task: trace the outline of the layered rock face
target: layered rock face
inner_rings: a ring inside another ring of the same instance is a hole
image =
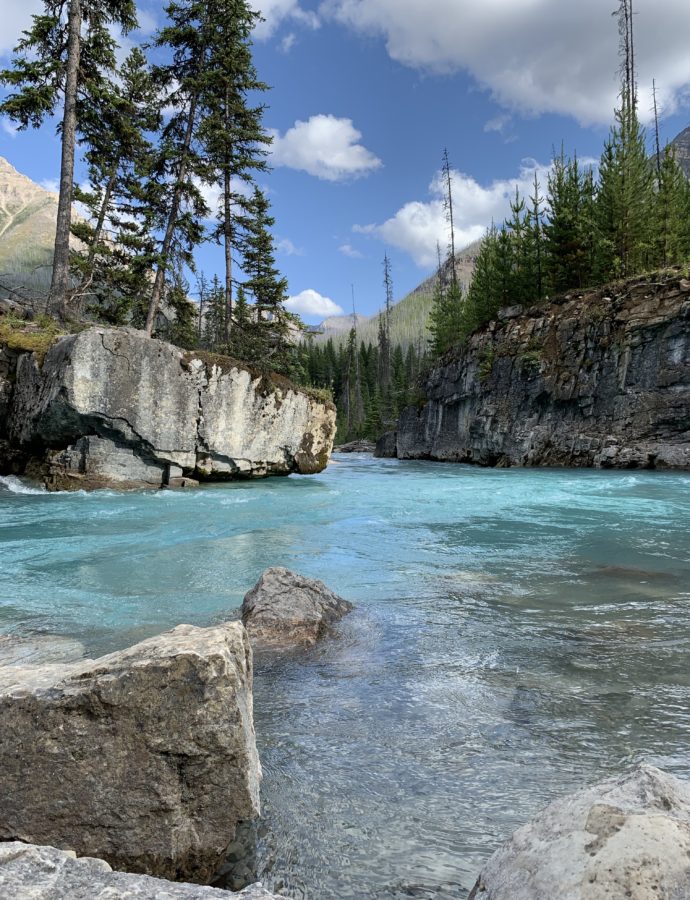
[[[508,842],[491,857],[470,894],[469,900],[624,900],[687,900],[690,896],[690,785],[651,766],[643,765],[629,775],[609,780],[553,803],[512,836]]]
[[[27,474],[43,478],[50,489],[177,485],[183,477],[210,479],[318,472],[327,465],[335,431],[335,410],[329,406],[274,375],[270,380],[225,358],[188,354],[171,345],[151,339],[132,329],[95,328],[61,339],[49,350],[41,367],[30,353],[19,357],[6,426],[10,445],[23,454]]]
[[[239,822],[258,816],[260,767],[256,749],[252,709],[252,653],[244,626],[236,622],[206,629],[183,625],[172,631],[94,661],[35,666],[7,665],[0,668],[0,841],[18,840],[48,845],[99,858],[120,869],[174,879],[208,882],[222,862]]]
[[[144,875],[117,873],[103,860],[87,857],[77,858],[75,853],[46,846],[37,846],[16,842],[0,843],[0,888],[3,896],[21,898],[26,900],[111,900],[121,898],[129,900],[227,900],[231,897],[241,900],[280,900],[257,884],[233,894],[218,889],[187,884],[177,884]]]
[[[320,581],[302,576],[282,567],[272,567],[264,572],[258,582],[245,596],[241,610],[242,620],[253,643],[260,647],[273,647],[310,646],[330,631],[335,623],[354,608],[352,604],[335,594]]]
[[[433,370],[426,383],[427,402],[420,408],[408,408],[402,413],[397,432],[397,456],[403,459],[421,458],[491,465],[519,465],[690,468],[690,282],[676,275],[656,282],[646,278],[583,296],[569,295],[553,303],[524,310],[518,308],[502,310],[497,320],[473,335],[455,359]]]

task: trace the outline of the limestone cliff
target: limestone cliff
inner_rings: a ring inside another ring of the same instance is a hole
[[[690,282],[677,274],[640,279],[584,294],[570,294],[539,307],[502,309],[497,320],[470,337],[468,344],[430,373],[424,386],[427,402],[404,411],[398,424],[397,451],[398,458],[422,458],[492,465],[519,465],[690,468]]]
[[[280,377],[257,374],[227,358],[188,353],[161,341],[148,339],[139,331],[96,327],[61,339],[49,349],[42,364],[33,354],[20,354],[11,374],[9,356],[0,370],[0,418],[6,409],[4,424],[0,422],[0,440],[6,439],[5,452],[0,448],[0,471],[11,469],[44,479],[49,488],[150,487],[180,483],[186,476],[211,480],[321,471],[328,462],[335,431],[335,410]]]

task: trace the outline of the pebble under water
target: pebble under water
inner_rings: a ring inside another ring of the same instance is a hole
[[[466,897],[482,864],[503,839],[552,798],[645,761],[690,778],[690,478],[687,474],[572,470],[486,470],[453,465],[340,456],[319,476],[211,486],[184,492],[49,494],[32,492],[15,479],[0,479],[0,631],[72,645],[76,638],[90,656],[118,649],[182,622],[206,625],[228,618],[265,567],[279,564],[320,579],[358,606],[340,625],[338,636],[309,651],[256,657],[255,720],[263,770],[263,818],[254,830],[255,850],[225,880],[229,885],[241,872],[290,897],[317,900]]]

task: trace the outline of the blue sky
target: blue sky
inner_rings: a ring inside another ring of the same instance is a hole
[[[493,218],[502,219],[516,182],[531,183],[535,167],[544,175],[554,146],[590,159],[599,157],[616,98],[617,37],[612,0],[355,0],[255,0],[266,19],[255,34],[255,61],[260,77],[272,86],[264,122],[275,134],[271,172],[261,179],[273,205],[279,264],[288,277],[292,304],[309,323],[350,307],[353,284],[358,312],[369,316],[383,303],[382,260],[385,251],[391,259],[397,300],[433,271],[436,241],[447,242],[437,181],[444,146],[453,167],[458,246],[478,237]],[[662,111],[662,139],[670,139],[690,122],[690,55],[687,51],[690,11],[687,0],[636,0],[634,6],[641,115],[651,110],[651,81],[655,77]],[[34,180],[48,184],[59,175],[59,149],[52,124],[36,132],[15,134],[6,122],[0,124],[0,154]],[[4,29],[0,38],[0,58],[5,63],[18,34],[41,5],[40,0],[3,0]],[[143,35],[163,22],[163,2],[140,0]],[[199,265],[209,276],[222,269],[221,251],[209,245],[199,253]]]

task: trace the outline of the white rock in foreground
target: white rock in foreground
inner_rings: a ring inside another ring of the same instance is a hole
[[[208,882],[223,860],[225,849],[234,838],[237,822],[258,816],[260,768],[256,749],[252,708],[252,652],[245,629],[237,622],[206,629],[186,625],[99,659],[59,665],[0,667],[0,841],[16,840],[53,846],[104,859],[115,868],[175,879]]]
[[[253,642],[257,645],[269,647],[310,646],[329,631],[336,622],[353,609],[352,604],[335,594],[320,581],[307,578],[282,567],[271,567],[264,572],[257,583],[245,596],[241,610],[242,620]]]
[[[641,765],[630,774],[609,780],[552,803],[525,826],[520,829],[489,859],[468,900],[690,900],[690,785],[649,765]]]
[[[227,900],[234,897],[243,900],[281,900],[257,884],[235,894],[209,887],[175,883],[143,875],[113,872],[109,865],[102,860],[88,857],[76,858],[75,853],[46,846],[38,846],[16,842],[0,843],[0,896],[17,898],[17,900],[208,900]]]

